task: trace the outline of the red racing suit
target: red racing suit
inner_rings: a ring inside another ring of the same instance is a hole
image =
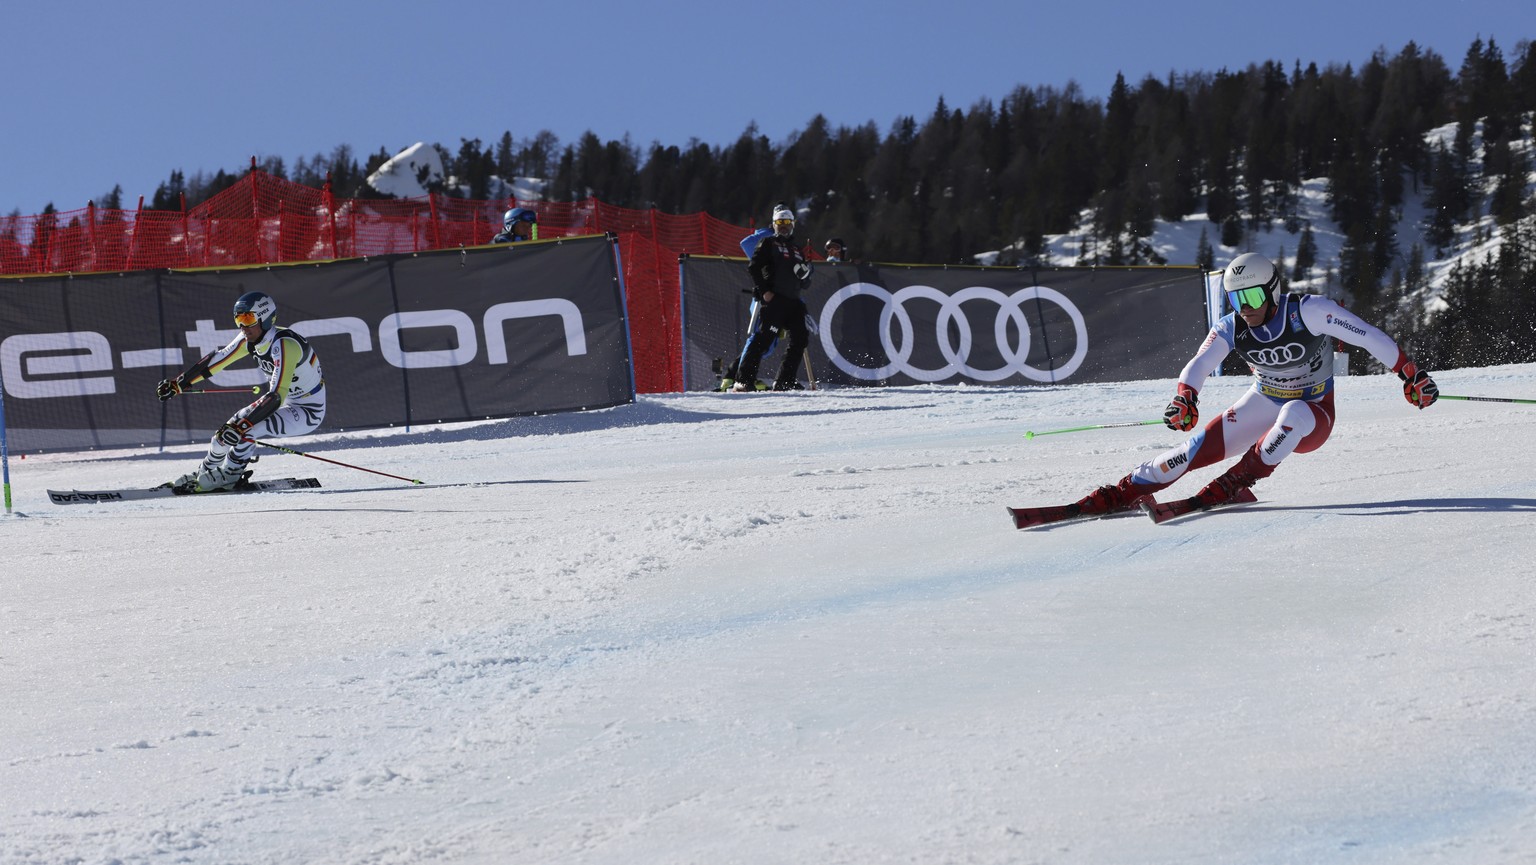
[[[1234,405],[1210,420],[1193,437],[1136,468],[1131,475],[1137,483],[1167,485],[1186,472],[1239,456],[1259,442],[1262,462],[1273,467],[1291,453],[1316,451],[1329,437],[1334,422],[1332,353],[1336,339],[1363,348],[1377,360],[1396,370],[1407,358],[1392,338],[1326,297],[1300,294],[1282,296],[1268,321],[1253,329],[1229,311],[1210,332],[1177,381],[1197,389],[1231,351],[1237,351],[1253,372],[1254,384]]]

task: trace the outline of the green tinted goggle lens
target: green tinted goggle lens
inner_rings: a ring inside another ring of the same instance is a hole
[[[1266,290],[1261,285],[1240,290],[1227,292],[1230,302],[1235,310],[1246,308],[1258,309],[1262,307],[1268,298]]]

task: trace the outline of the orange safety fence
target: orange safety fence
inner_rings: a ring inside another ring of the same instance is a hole
[[[679,255],[742,255],[739,242],[749,230],[702,213],[679,215],[617,207],[592,199],[575,202],[469,200],[433,195],[403,199],[340,199],[329,192],[278,178],[254,168],[238,182],[188,211],[134,209],[87,208],[41,215],[0,217],[0,274],[18,275],[233,266],[384,255],[486,244],[500,231],[503,211],[519,204],[537,210],[540,239],[607,233],[618,236],[630,319],[637,389],[641,394],[682,391]]]

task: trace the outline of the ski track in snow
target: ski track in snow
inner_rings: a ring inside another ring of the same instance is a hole
[[[1289,863],[1524,862],[1536,847],[1536,605],[1530,577],[1536,486],[1528,407],[1444,402],[1415,413],[1390,375],[1340,379],[1338,427],[1321,452],[1294,457],[1258,488],[1259,504],[1159,527],[1137,517],[1015,533],[1002,506],[1070,501],[1181,439],[1158,426],[1022,439],[1025,430],[1156,417],[1169,396],[1167,382],[1032,388],[929,387],[742,396],[666,394],[607,411],[387,433],[319,434],[308,449],[434,484],[408,488],[288,455],[263,457],[262,476],[320,476],[322,491],[55,508],[44,489],[152,485],[196,458],[195,450],[11,458],[18,512],[0,524],[6,552],[0,607],[0,863],[829,862]],[[1436,372],[1443,392],[1524,396],[1536,391],[1536,366]],[[1246,382],[1213,379],[1201,396],[1206,413],[1231,403]],[[1212,467],[1169,490],[1186,496],[1219,470]]]

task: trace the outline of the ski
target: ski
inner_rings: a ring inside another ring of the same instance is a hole
[[[1076,505],[1044,506],[1007,508],[1016,529],[1030,529],[1072,522],[1085,521],[1134,515],[1143,503],[1156,504],[1152,496],[1140,496],[1124,508],[1101,513],[1084,514],[1079,511]]]
[[[1202,503],[1195,497],[1160,503],[1155,502],[1139,505],[1140,509],[1155,523],[1162,524],[1170,521],[1216,509],[1252,504],[1258,501],[1251,489],[1239,488],[1228,501],[1218,504],[1210,505]]]
[[[317,478],[283,478],[281,479],[255,480],[243,479],[230,489],[200,492],[191,489],[174,487],[169,484],[147,489],[47,491],[51,501],[56,505],[87,504],[141,500],[188,495],[202,496],[318,488],[322,485]]]

